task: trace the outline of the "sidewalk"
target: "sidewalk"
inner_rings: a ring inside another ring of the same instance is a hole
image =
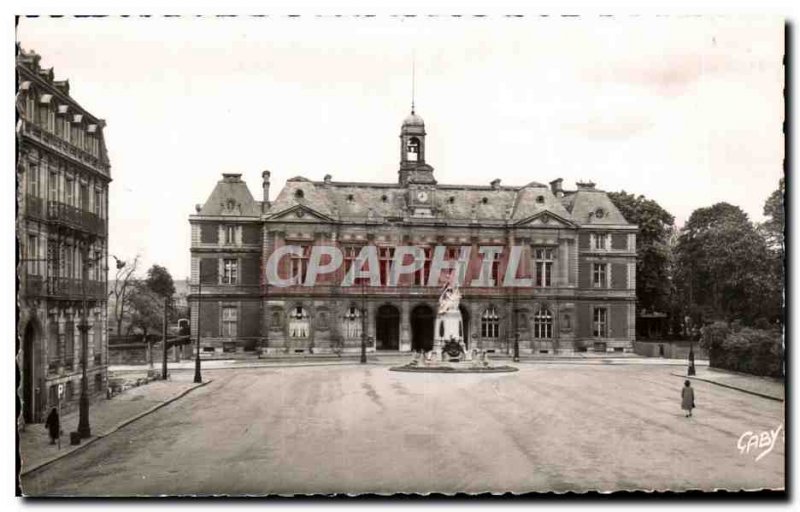
[[[81,448],[99,439],[181,397],[196,388],[207,384],[210,380],[200,384],[196,384],[184,376],[176,376],[173,380],[152,382],[146,385],[130,389],[110,399],[100,399],[90,405],[90,423],[92,434],[90,438],[82,440],[80,445],[70,445],[69,433],[77,430],[79,418],[78,411],[63,415],[61,419],[61,427],[63,431],[60,451],[57,444],[50,445],[47,430],[43,423],[25,425],[25,431],[20,431],[19,451],[22,460],[21,474],[28,473]]]
[[[783,380],[773,378],[737,373],[715,368],[696,367],[696,375],[691,377],[687,376],[685,371],[680,373],[672,372],[673,375],[690,379],[702,381],[733,389],[761,397],[779,401],[784,401],[785,397],[785,384]]]

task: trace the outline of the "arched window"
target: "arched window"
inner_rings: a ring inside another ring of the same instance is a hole
[[[539,339],[552,339],[553,319],[551,311],[546,307],[541,307],[536,312],[534,316],[534,338]]]
[[[412,137],[408,140],[407,149],[407,161],[419,161],[420,144],[420,140],[416,137]]]
[[[361,310],[356,307],[351,305],[346,311],[342,319],[342,332],[345,338],[350,339],[360,339],[362,332],[362,317]]]
[[[495,308],[492,306],[483,311],[481,318],[481,333],[483,338],[499,338],[499,317]]]
[[[289,334],[289,338],[300,339],[305,339],[309,337],[310,333],[310,327],[308,313],[302,306],[295,306],[290,312],[288,316]]]

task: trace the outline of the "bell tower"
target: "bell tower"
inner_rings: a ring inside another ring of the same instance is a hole
[[[401,155],[399,175],[400,184],[405,186],[412,183],[427,184],[435,184],[436,182],[433,176],[433,168],[425,163],[425,139],[426,133],[423,119],[416,114],[412,103],[411,114],[405,118],[402,125],[400,137],[401,145]]]

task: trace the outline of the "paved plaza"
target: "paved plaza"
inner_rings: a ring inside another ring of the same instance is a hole
[[[414,374],[391,372],[385,364],[280,367],[206,371],[212,382],[72,454],[22,478],[23,491],[29,495],[257,494],[442,492],[454,493],[655,489],[659,490],[784,488],[784,403],[696,380],[696,416],[687,419],[680,409],[681,377],[674,376],[675,366],[542,364],[522,362],[517,373],[485,375]],[[774,431],[781,426],[772,451],[755,460],[767,447],[752,446],[746,454],[740,451],[751,437],[742,434]]]

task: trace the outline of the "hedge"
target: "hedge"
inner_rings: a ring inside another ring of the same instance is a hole
[[[784,377],[783,337],[781,331],[750,328],[731,329],[726,323],[718,322],[703,328],[701,345],[709,352],[709,363],[713,367],[762,376],[777,377]]]

